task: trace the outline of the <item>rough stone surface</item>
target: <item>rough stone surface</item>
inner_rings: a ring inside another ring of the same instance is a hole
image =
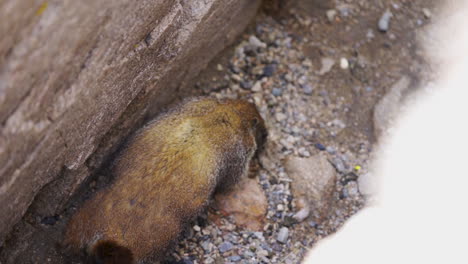
[[[77,1],[54,2],[22,1],[7,0],[0,3],[0,36],[0,145],[0,242],[0,246],[12,228],[22,217],[33,201],[37,202],[34,207],[44,216],[53,214],[60,209],[84,179],[101,166],[117,144],[146,118],[157,112],[165,105],[176,98],[216,53],[232,42],[254,15],[259,5],[260,0],[154,1],[146,0],[135,3],[124,1],[92,1],[84,5]]]
[[[218,208],[225,213],[233,216],[236,225],[244,227],[249,230],[256,231],[262,230],[267,210],[267,200],[264,193],[256,179],[243,179],[231,192],[216,195],[215,198]]]
[[[316,222],[321,222],[328,216],[330,208],[332,208],[333,194],[335,190],[336,180],[336,173],[333,167],[327,159],[325,155],[318,154],[309,158],[302,158],[292,157],[286,161],[285,168],[292,180],[292,184],[291,186],[294,197],[305,202],[303,206],[309,206],[311,214],[313,215]]]

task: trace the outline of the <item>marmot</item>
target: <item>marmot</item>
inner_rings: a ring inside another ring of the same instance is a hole
[[[187,100],[143,127],[129,141],[117,158],[113,170],[115,181],[107,188],[100,191],[77,211],[68,224],[65,234],[64,244],[74,251],[84,249],[96,263],[142,263],[161,259],[172,243],[176,241],[185,224],[197,216],[207,203],[215,190],[224,189],[238,181],[238,179],[247,173],[249,163],[256,151],[263,145],[267,135],[265,125],[254,104],[241,100],[218,100],[204,97]]]

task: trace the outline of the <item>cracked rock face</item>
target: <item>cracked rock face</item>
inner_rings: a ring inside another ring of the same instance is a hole
[[[41,216],[53,215],[60,210],[81,183],[98,168],[124,137],[141,124],[144,117],[150,116],[181,94],[191,81],[216,53],[228,45],[245,27],[256,12],[260,1],[243,0],[239,1],[222,0],[194,1],[140,1],[131,4],[126,1],[92,1],[84,5],[76,1],[51,3],[45,2],[8,0],[0,2],[1,33],[0,46],[0,205],[2,209],[0,216],[0,246],[14,226],[23,216],[32,203],[34,211]]]

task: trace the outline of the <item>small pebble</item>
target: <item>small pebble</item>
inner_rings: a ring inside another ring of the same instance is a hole
[[[240,82],[241,89],[242,88],[247,90],[252,88],[252,83],[248,81],[244,81]]]
[[[302,222],[298,220],[304,220],[302,219],[296,219],[297,214],[292,215],[294,216],[285,216],[283,221],[283,225],[287,227],[290,227],[299,222]]]
[[[197,225],[194,225],[193,228],[196,232],[200,232],[201,228]]]
[[[341,16],[346,17],[350,15],[351,11],[351,9],[349,5],[341,5],[337,7],[338,11],[340,12]]]
[[[429,9],[425,8],[423,8],[422,11],[424,15],[424,16],[426,19],[430,19],[432,15],[431,11]]]
[[[275,114],[275,119],[279,122],[280,122],[286,119],[287,117],[286,115],[280,112],[279,112]]]
[[[272,94],[275,96],[281,96],[282,94],[282,89],[278,88],[273,88],[272,90]]]
[[[210,253],[212,249],[212,244],[208,241],[203,241],[201,244],[202,247],[206,253]]]
[[[233,244],[229,242],[225,242],[221,243],[218,247],[219,251],[222,253],[232,250],[233,246]]]
[[[333,22],[335,19],[335,17],[337,13],[337,11],[333,9],[328,10],[326,12],[326,16],[329,22]]]
[[[343,57],[343,58],[340,59],[340,67],[345,70],[346,69],[350,68],[349,67],[349,63],[347,59]]]
[[[389,30],[390,24],[390,20],[393,15],[389,10],[386,10],[379,20],[378,23],[378,29],[382,32],[386,32]]]
[[[259,76],[263,75],[264,67],[262,65],[258,65],[258,66],[253,67],[250,72],[255,75]]]
[[[228,260],[232,262],[237,262],[241,260],[241,257],[237,255],[233,256],[228,257]]]
[[[253,86],[251,90],[255,92],[259,92],[263,89],[262,88],[261,84],[258,80]]]
[[[327,146],[326,149],[327,152],[331,154],[335,154],[336,152],[335,148],[331,146]]]
[[[272,249],[277,252],[281,252],[283,248],[282,245],[278,244],[279,243],[275,243],[272,245]]]
[[[354,198],[359,196],[359,194],[358,183],[354,181],[353,182],[349,182],[345,187],[344,189],[343,187],[343,192],[345,192],[348,198],[349,197]]]
[[[255,232],[253,233],[256,238],[262,241],[265,239],[262,232]]]
[[[311,95],[313,91],[313,90],[312,86],[311,86],[307,84],[305,86],[304,84],[303,90],[306,95]]]
[[[263,69],[263,75],[267,77],[271,77],[274,73],[276,70],[276,65],[274,64],[270,64],[266,66]]]
[[[259,40],[256,36],[253,35],[249,37],[249,42],[252,46],[262,48],[266,48],[266,44]]]
[[[310,227],[316,228],[318,225],[315,221],[309,221],[308,223]]]
[[[326,148],[323,144],[319,143],[317,143],[316,142],[315,147],[320,150],[322,151],[327,149]]]
[[[304,148],[299,148],[298,152],[300,156],[307,157],[309,157],[311,155],[309,151],[308,151]]]
[[[279,231],[277,237],[277,241],[284,244],[285,242],[286,244],[289,234],[289,229],[286,227],[282,227]]]
[[[277,211],[284,211],[284,206],[282,204],[278,204],[277,207]]]
[[[346,172],[346,165],[345,165],[343,160],[337,157],[332,160],[332,162],[337,170],[337,171],[342,173]]]
[[[322,63],[321,69],[320,69],[318,74],[321,75],[323,75],[327,73],[331,70],[335,63],[334,59],[327,57],[325,57],[321,59],[321,65]]]

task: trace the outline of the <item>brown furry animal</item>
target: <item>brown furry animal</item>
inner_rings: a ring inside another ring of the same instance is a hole
[[[267,134],[264,122],[253,104],[240,100],[219,100],[208,98],[198,98],[189,100],[153,121],[139,131],[129,142],[116,161],[114,169],[115,181],[110,187],[99,192],[82,207],[70,220],[65,236],[65,244],[76,251],[83,248],[99,263],[139,263],[161,259],[172,243],[176,241],[185,224],[196,216],[206,205],[216,188],[223,189],[233,184],[241,177],[246,174],[251,158],[266,139]]]

